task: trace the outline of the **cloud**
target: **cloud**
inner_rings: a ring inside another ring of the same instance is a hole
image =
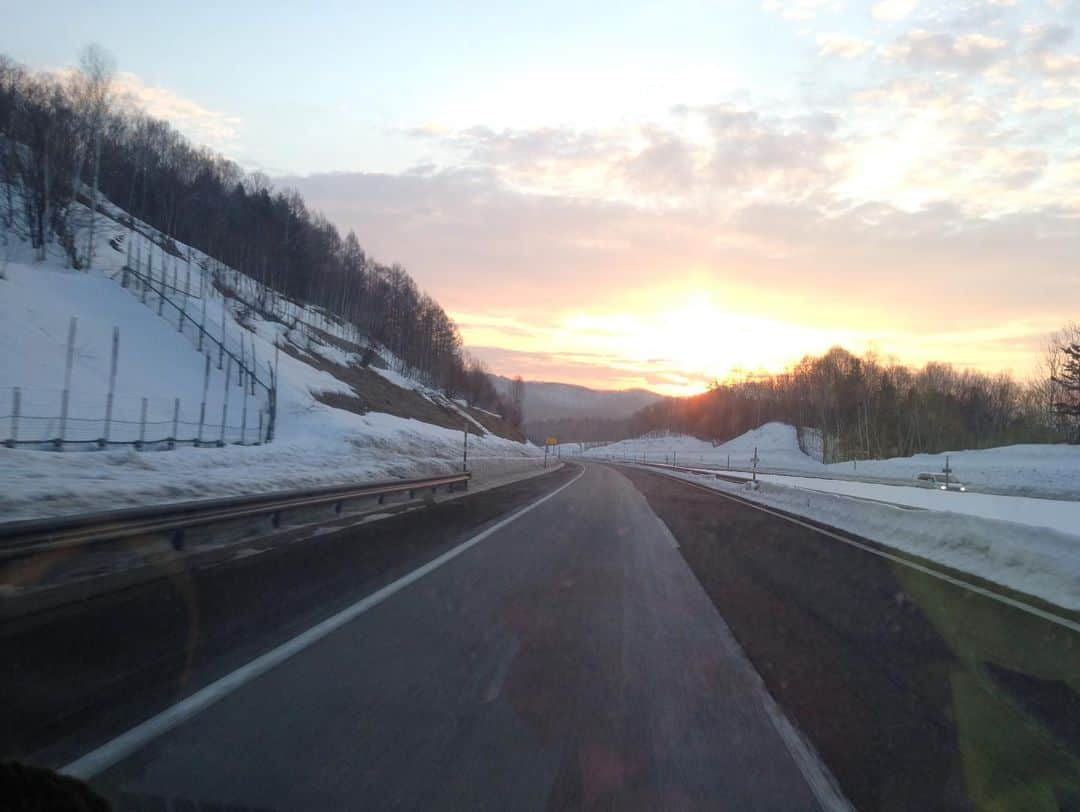
[[[683,138],[659,127],[646,127],[643,134],[647,140],[647,145],[634,154],[624,158],[622,165],[623,176],[634,190],[648,194],[685,195],[695,187],[698,181],[698,158],[696,149]]]
[[[885,50],[886,59],[902,62],[914,68],[975,70],[989,66],[1005,51],[1006,41],[978,33],[971,33],[958,36],[944,32],[933,32],[917,29],[905,34]]]
[[[823,12],[832,13],[838,12],[842,5],[839,0],[763,0],[762,9],[777,14],[785,19],[793,21],[805,21],[813,19]]]
[[[672,109],[675,123],[638,125],[610,131],[586,131],[550,127],[494,131],[486,128],[420,133],[475,167],[491,171],[511,187],[634,202],[649,198],[658,203],[687,202],[699,193],[708,196],[721,191],[728,195],[760,191],[761,185],[800,189],[822,177],[837,123],[833,116],[823,113],[783,116],[729,103],[691,107],[682,105]]]
[[[421,176],[346,173],[283,179],[344,228],[353,228],[372,255],[397,259],[451,312],[503,314],[518,329],[575,308],[619,309],[636,290],[652,303],[650,290],[672,286],[717,291],[724,301],[753,303],[754,312],[826,326],[843,322],[859,330],[887,324],[895,330],[919,330],[946,323],[960,328],[989,323],[1020,311],[1058,319],[1080,293],[1072,262],[1080,250],[1079,210],[1051,206],[990,218],[971,215],[955,202],[944,201],[911,213],[883,203],[851,205],[827,197],[799,202],[748,203],[730,215],[683,209],[652,211],[630,206],[525,193],[506,188],[491,173],[442,171]],[[518,335],[503,346],[542,352],[551,350],[548,328],[536,328],[537,346],[522,347]],[[1039,163],[1038,156],[1021,156],[1006,169],[1016,174]]]
[[[881,0],[872,7],[871,15],[875,20],[890,22],[900,21],[910,15],[918,5],[918,0]]]
[[[844,59],[853,59],[863,56],[872,50],[874,44],[861,38],[838,34],[818,35],[817,42],[820,55],[826,57],[836,57]]]
[[[1029,51],[1040,52],[1052,49],[1069,42],[1073,35],[1073,29],[1069,26],[1057,23],[1044,23],[1024,27],[1023,32],[1028,42]]]
[[[114,88],[121,101],[133,105],[154,117],[166,120],[195,142],[226,150],[236,142],[243,121],[238,117],[211,110],[168,89],[147,84],[140,77],[128,72],[119,72],[115,79]]]

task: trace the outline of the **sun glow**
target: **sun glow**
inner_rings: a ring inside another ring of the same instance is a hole
[[[559,313],[542,325],[527,326],[510,318],[457,314],[467,345],[501,347],[520,353],[543,354],[563,361],[563,366],[549,368],[563,380],[599,387],[642,386],[667,395],[688,395],[703,392],[714,380],[726,380],[752,373],[780,371],[806,352],[821,352],[833,343],[854,343],[852,334],[799,326],[723,306],[715,294],[701,290],[655,291],[646,301],[628,302],[620,308]],[[615,375],[602,381],[589,377],[588,368],[601,363]],[[531,378],[543,377],[544,372],[533,373]]]

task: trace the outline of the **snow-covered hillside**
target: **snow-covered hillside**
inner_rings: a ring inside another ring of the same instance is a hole
[[[257,446],[260,424],[265,437],[269,416],[266,390],[239,386],[232,369],[224,447],[179,447],[168,452],[149,442],[145,451],[81,446],[87,453],[39,450],[48,446],[0,448],[0,516],[3,520],[126,506],[133,504],[346,481],[413,476],[460,469],[465,425],[469,424],[469,466],[482,474],[535,464],[538,448],[496,435],[509,429],[489,414],[467,408],[397,371],[396,359],[377,346],[367,353],[364,339],[334,332],[321,311],[296,305],[290,324],[268,319],[213,286],[207,257],[182,245],[163,254],[160,236],[144,225],[130,251],[146,263],[151,253],[158,276],[164,263],[168,296],[200,323],[205,306],[208,331],[218,338],[224,333],[228,349],[260,371],[260,379],[269,383],[277,345],[277,409],[274,442]],[[53,246],[45,263],[32,262],[29,247],[12,240],[0,285],[0,441],[57,437],[70,319],[77,319],[65,440],[93,440],[103,436],[114,327],[119,329],[119,353],[110,439],[132,441],[145,421],[148,440],[171,435],[178,415],[177,438],[195,438],[202,415],[204,441],[218,440],[225,402],[227,363],[219,370],[217,350],[198,348],[197,330],[169,306],[160,309],[152,290],[144,303],[137,284],[121,287],[130,234],[118,221],[100,217],[94,264],[89,272],[67,270],[61,252]],[[203,410],[205,355],[211,356],[209,384]],[[19,388],[19,425],[12,414],[15,387]],[[143,398],[149,416],[142,420]]]

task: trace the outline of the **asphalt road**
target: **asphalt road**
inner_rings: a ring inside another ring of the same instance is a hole
[[[829,773],[859,809],[1080,809],[1080,642],[1073,631],[740,504],[652,472],[588,464],[579,480],[576,469],[362,527],[339,531],[246,563],[190,574],[186,597],[168,599],[152,586],[76,611],[54,614],[0,635],[5,651],[18,651],[0,670],[7,752],[56,766],[85,753],[200,688],[209,692],[220,677],[237,680],[211,702],[131,746],[90,780],[123,808],[164,808],[167,801],[252,808],[444,808],[813,809],[836,804]],[[243,665],[325,618],[345,618],[271,668],[245,675]],[[559,492],[506,524],[506,518],[558,488]]]
[[[97,777],[95,784],[110,793],[160,799],[178,798],[259,808],[502,809],[601,807],[651,809],[708,808],[815,809],[819,804],[767,709],[761,685],[697,580],[640,494],[615,470],[590,465],[580,480],[464,553],[236,691]]]

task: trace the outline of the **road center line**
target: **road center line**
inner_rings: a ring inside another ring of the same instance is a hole
[[[427,563],[215,681],[193,694],[61,768],[60,772],[84,780],[94,777],[143,747],[152,741],[331,633],[387,599],[450,561],[571,486],[585,473],[584,468],[576,477]]]

